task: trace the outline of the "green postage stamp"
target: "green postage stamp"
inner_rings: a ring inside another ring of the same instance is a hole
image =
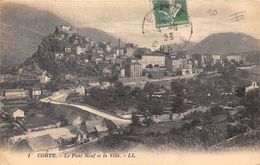
[[[186,0],[153,0],[153,10],[155,22],[155,27],[158,28],[171,27],[175,27],[179,25],[184,25],[189,24],[189,19],[187,11],[187,5]]]

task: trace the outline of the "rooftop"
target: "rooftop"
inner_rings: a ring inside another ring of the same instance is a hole
[[[25,92],[25,90],[23,89],[6,89],[5,92]]]
[[[59,122],[61,121],[53,117],[49,116],[41,115],[37,115],[39,116],[30,117],[26,117],[25,120],[25,124],[27,128],[36,128],[50,125],[54,125]]]
[[[16,111],[25,111],[19,108],[14,108],[12,109],[8,112],[12,113]]]
[[[33,138],[27,139],[28,142],[33,151],[44,151],[50,149],[57,148],[59,146],[49,134],[45,134],[47,135],[40,136]]]
[[[183,56],[171,55],[172,56],[168,56],[166,57],[174,60],[185,59],[187,58]]]
[[[166,54],[162,53],[155,52],[154,53],[146,54],[141,55],[143,56],[166,56]]]
[[[12,150],[23,152],[31,152],[32,150],[31,146],[29,145],[28,140],[24,139],[22,139],[22,140],[17,142],[12,146]]]
[[[56,31],[65,33],[70,34],[74,34],[78,33],[76,29],[75,30],[72,26],[64,25],[59,25],[61,26],[56,26]]]

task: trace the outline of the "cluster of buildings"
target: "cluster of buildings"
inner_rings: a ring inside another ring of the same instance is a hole
[[[48,151],[57,151],[78,146],[78,145],[97,140],[98,137],[106,134],[107,130],[106,126],[99,120],[95,120],[94,123],[88,123],[89,121],[85,121],[79,125],[77,125],[77,128],[72,130],[67,118],[58,117],[54,115],[50,115],[46,114],[49,109],[45,109],[41,106],[31,106],[32,101],[37,104],[37,100],[38,100],[42,97],[46,97],[49,95],[55,94],[46,89],[38,88],[17,88],[13,89],[7,89],[1,90],[0,109],[0,118],[4,118],[8,123],[12,122],[16,129],[9,128],[15,130],[15,134],[8,140],[9,146],[12,146],[12,149],[20,151],[24,150],[33,152]],[[75,93],[79,96],[85,95],[86,87],[79,85],[74,88],[70,88],[69,93]],[[84,129],[81,129],[83,125]],[[4,139],[0,139],[1,141]],[[2,130],[2,124],[1,127]]]
[[[162,52],[152,51],[146,48],[141,48],[136,45],[130,43],[126,44],[122,43],[119,38],[118,45],[113,47],[110,42],[95,42],[88,37],[81,36],[73,27],[65,25],[56,26],[55,32],[51,36],[51,38],[55,44],[54,50],[52,51],[54,59],[57,61],[67,61],[75,58],[82,59],[78,61],[84,62],[79,65],[93,65],[101,72],[103,76],[111,76],[116,74],[120,78],[133,78],[147,76],[147,70],[158,69],[168,72],[178,73],[180,75],[190,75],[199,71],[203,68],[214,65],[219,63],[223,65],[225,64],[225,60],[232,62],[238,62],[243,61],[242,56],[238,55],[230,55],[224,56],[215,54],[211,55],[207,54],[202,55],[198,54],[192,55],[188,55],[184,52],[179,52],[174,54]],[[41,78],[41,82],[47,82],[50,80],[46,76]]]
[[[36,98],[43,95],[48,95],[49,93],[49,91],[45,89],[37,88],[31,87],[33,88],[29,88],[23,89],[25,88],[8,89],[4,89],[1,94],[2,95],[4,99],[14,99],[31,98]]]
[[[26,133],[28,134],[17,135],[9,139],[8,143],[10,143],[11,149],[16,151],[43,152],[49,152],[70,151],[74,149],[82,144],[85,144],[89,142],[94,142],[98,140],[98,138],[107,135],[108,130],[104,122],[105,121],[99,121],[94,124],[83,121],[83,122],[72,128],[72,127],[65,126],[67,127],[46,128],[40,131],[33,131]]]
[[[133,84],[134,86],[139,83],[142,87],[147,80],[148,74],[149,72],[174,73],[170,75],[192,75],[196,73],[202,72],[204,68],[218,64],[225,65],[227,61],[231,63],[239,63],[246,60],[240,55],[233,55],[199,54],[189,55],[185,52],[170,53],[155,51],[153,52],[149,49],[145,48],[141,48],[136,45],[130,43],[126,44],[121,43],[120,38],[118,41],[118,45],[114,47],[111,46],[111,42],[95,42],[88,37],[85,37],[78,34],[77,30],[70,26],[64,25],[56,27],[55,32],[49,37],[55,43],[52,51],[54,61],[59,62],[66,61],[72,58],[77,58],[85,63],[81,65],[94,65],[102,73],[103,77],[111,77],[116,74],[123,84]],[[51,75],[45,71],[33,74],[32,71],[28,73],[21,68],[17,75],[0,75],[0,82],[18,82],[12,86],[8,87],[4,90],[0,90],[1,94],[0,96],[11,103],[8,105],[23,104],[27,98],[38,98],[42,96],[51,95],[53,92],[46,89],[46,84],[50,84],[53,75]],[[66,74],[63,80],[56,83],[54,81],[53,85],[60,89],[66,88],[79,95],[84,97],[87,88],[95,87],[106,88],[112,85],[108,80],[101,81],[99,77],[85,81],[85,80],[70,74]],[[16,88],[17,84],[28,87],[25,88]],[[33,84],[25,84],[30,81]]]
[[[205,68],[210,66],[214,66],[216,64],[220,64],[224,66],[225,62],[224,61],[226,60],[231,63],[235,63],[233,62],[239,63],[244,60],[241,55],[225,55],[227,56],[212,54],[214,55],[204,54],[205,55],[198,54],[192,55],[188,55],[184,52],[178,52],[173,54],[167,53],[161,53],[153,52],[155,53],[146,54],[142,55],[141,66],[142,64],[142,69],[151,68],[165,68],[165,71],[170,72],[179,72],[183,75],[191,74],[197,71],[201,68]]]
[[[174,73],[170,75],[192,75],[203,71],[203,69],[217,64],[226,65],[226,62],[233,63],[239,63],[245,60],[243,56],[231,54],[232,55],[202,54],[198,54],[190,55],[185,52],[170,53],[155,51],[153,52],[149,49],[145,48],[141,48],[136,45],[130,43],[126,44],[121,43],[120,38],[118,41],[118,45],[114,47],[111,46],[111,42],[95,42],[88,37],[86,37],[79,35],[77,30],[70,26],[64,25],[56,26],[55,32],[50,37],[54,44],[52,44],[53,48],[50,53],[53,53],[53,58],[56,62],[60,62],[69,60],[72,58],[77,58],[85,63],[81,65],[94,65],[97,70],[101,71],[103,77],[111,77],[115,75],[125,84],[133,83],[134,84],[138,83],[143,84],[146,80],[149,72]],[[6,75],[0,76],[0,82],[18,82],[19,85],[26,86],[29,88],[23,89],[17,88],[17,83],[12,86],[14,87],[8,87],[4,90],[1,90],[2,94],[0,96],[7,100],[23,100],[23,98],[39,98],[39,97],[52,94],[51,91],[46,90],[45,85],[50,83],[53,75],[51,75],[45,71],[41,71],[41,73],[28,73],[21,68],[19,71],[18,75]],[[62,80],[53,85],[60,89],[68,88],[75,93],[82,96],[86,94],[86,88],[91,87],[98,87],[105,88],[112,85],[108,80],[102,81],[101,82],[100,77],[92,80],[88,79],[85,83],[85,80],[70,74],[66,74]],[[28,81],[34,81],[33,85],[29,84],[22,85],[23,83]],[[82,81],[79,83],[76,81]]]
[[[80,65],[86,65],[93,64],[100,69],[103,75],[112,74],[117,71],[120,75],[120,77],[130,76],[136,77],[142,75],[139,73],[133,72],[133,70],[139,70],[139,66],[141,66],[140,61],[136,60],[134,55],[139,54],[143,52],[148,53],[152,50],[144,48],[139,48],[135,45],[130,43],[128,44],[122,44],[119,38],[118,43],[117,47],[112,47],[110,42],[95,42],[88,37],[84,37],[78,34],[77,30],[70,26],[64,25],[60,25],[62,26],[57,26],[55,31],[53,35],[51,35],[51,39],[56,43],[53,52],[53,56],[56,61],[67,61],[72,58],[76,58],[83,59],[84,63]],[[118,63],[117,67],[113,66]]]
[[[117,47],[113,47],[110,42],[95,42],[88,37],[80,36],[77,30],[70,26],[64,25],[56,27],[55,32],[49,37],[53,41],[52,58],[55,62],[60,63],[74,59],[80,59],[82,66],[94,65],[101,72],[103,77],[117,75],[119,79],[124,85],[143,86],[147,81],[147,73],[151,72],[174,73],[171,75],[190,75],[201,72],[205,68],[219,64],[225,66],[226,62],[233,63],[239,63],[246,60],[240,55],[228,55],[224,56],[215,54],[211,55],[207,54],[201,55],[202,54],[189,55],[185,52],[169,53],[156,51],[152,52],[150,49],[142,48],[130,43],[126,44],[121,43],[119,38]],[[73,134],[63,126],[66,125],[65,121],[51,116],[41,116],[42,114],[35,112],[36,116],[32,116],[29,111],[29,104],[36,103],[41,98],[56,94],[55,90],[50,88],[52,85],[59,93],[63,89],[71,95],[75,94],[77,98],[82,99],[82,96],[87,95],[87,90],[92,87],[107,88],[113,84],[106,80],[100,80],[100,77],[91,79],[87,77],[80,78],[74,75],[66,74],[62,80],[52,81],[52,76],[46,70],[39,73],[32,74],[32,71],[28,73],[21,68],[17,75],[0,75],[0,85],[6,82],[15,82],[10,86],[6,86],[0,90],[0,114],[10,115],[15,122],[29,132],[40,131],[44,134],[22,140],[14,140],[17,142],[26,144],[30,151],[50,151],[59,149],[62,146],[67,146],[86,142],[90,139],[96,139],[100,134],[108,131],[103,124],[97,123],[92,124],[85,121],[80,124],[77,131]],[[62,136],[56,137],[50,132],[44,132],[52,129],[56,129],[55,136],[57,131],[61,131]],[[246,87],[246,92],[259,88],[255,81],[251,86]],[[154,93],[153,97],[162,97],[163,91]],[[122,115],[129,116],[123,112]],[[32,84],[25,84],[30,81]],[[57,96],[61,94],[56,92]]]

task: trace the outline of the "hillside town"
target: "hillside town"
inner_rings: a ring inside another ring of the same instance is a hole
[[[38,152],[43,151],[51,152],[56,151],[62,152],[71,150],[78,151],[86,150],[94,145],[102,149],[126,149],[134,145],[141,144],[151,147],[160,146],[176,148],[182,148],[191,147],[207,149],[214,149],[230,147],[239,147],[242,138],[245,146],[259,144],[259,133],[260,113],[259,108],[260,102],[258,73],[253,71],[259,67],[258,63],[254,63],[253,56],[248,53],[218,54],[189,54],[185,51],[168,52],[163,50],[153,50],[130,43],[124,43],[119,37],[117,46],[112,46],[111,41],[94,41],[87,36],[81,36],[75,28],[67,25],[61,25],[56,27],[53,33],[45,37],[33,56],[20,65],[0,74],[0,144],[7,150]],[[253,143],[248,140],[253,138],[257,139]]]

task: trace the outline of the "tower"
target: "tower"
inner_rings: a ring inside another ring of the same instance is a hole
[[[119,37],[118,42],[118,46],[120,49],[121,45],[121,39]]]

